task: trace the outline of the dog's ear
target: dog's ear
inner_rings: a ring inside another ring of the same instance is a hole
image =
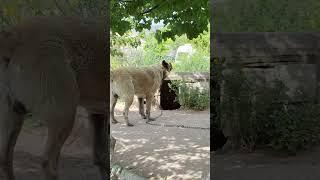
[[[164,60],[162,62],[162,66],[166,68],[167,66],[168,68],[168,63]]]
[[[162,65],[166,70],[171,71],[172,67],[172,64],[170,63],[171,64],[167,63],[164,59],[162,62]]]

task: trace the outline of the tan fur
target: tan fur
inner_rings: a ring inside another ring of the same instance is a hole
[[[112,92],[111,101],[112,105],[111,107],[112,123],[118,123],[114,116],[114,108],[117,102],[118,97],[122,98],[125,101],[124,116],[127,126],[132,126],[128,120],[128,112],[133,100],[135,94],[139,100],[139,111],[141,116],[149,121],[153,120],[150,116],[150,111],[151,105],[154,99],[154,96],[158,89],[159,89],[163,79],[167,77],[173,67],[169,64],[163,60],[162,65],[156,65],[148,67],[142,68],[120,68],[115,70],[111,72],[111,94]],[[143,101],[144,97],[146,100],[146,115],[144,114],[144,110]]]

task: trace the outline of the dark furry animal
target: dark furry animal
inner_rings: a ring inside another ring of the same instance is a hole
[[[171,82],[171,80],[164,80],[160,88],[160,106],[162,110],[175,110],[180,108],[181,106],[177,100],[176,102],[177,95],[174,91],[170,89],[169,85],[170,83],[173,87],[174,86]]]
[[[212,142],[211,140],[211,146],[210,151],[217,151],[217,150],[222,148],[224,146],[228,139],[228,137],[227,137],[223,134],[222,130],[219,129],[215,127],[214,126],[211,130],[210,134]]]

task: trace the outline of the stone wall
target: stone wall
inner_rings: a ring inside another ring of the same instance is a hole
[[[169,85],[172,81],[181,80],[182,80],[188,83],[192,87],[199,87],[199,89],[204,88],[208,88],[209,86],[209,81],[210,75],[211,74],[202,72],[203,73],[178,72],[174,73],[171,73],[168,78],[164,80],[161,86],[160,91],[160,105],[161,109],[166,110],[173,110],[178,109],[182,106],[176,101],[177,95],[175,92],[170,90]]]
[[[281,79],[289,89],[288,94],[293,95],[294,91],[299,89],[305,92],[306,97],[302,99],[295,99],[298,101],[315,101],[319,102],[320,98],[320,66],[319,57],[320,40],[319,42],[320,33],[270,33],[262,32],[260,33],[216,33],[212,35],[213,40],[212,53],[215,58],[225,58],[225,65],[228,66],[239,64],[241,68],[257,79],[258,79],[268,82],[275,79]]]

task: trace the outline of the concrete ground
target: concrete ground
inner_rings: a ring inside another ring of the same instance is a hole
[[[119,164],[132,172],[149,179],[195,180],[204,178],[209,171],[210,155],[210,130],[186,129],[174,127],[169,127],[153,126],[145,123],[145,120],[140,117],[137,107],[133,105],[129,114],[129,121],[135,125],[132,127],[125,126],[122,114],[123,104],[119,103],[116,107],[116,117],[120,123],[116,124],[111,124],[111,134],[117,139],[116,150],[114,159],[115,163]],[[163,111],[163,115],[154,122],[168,124],[181,124],[191,126],[209,127],[210,123],[209,118],[209,111],[196,112],[190,111],[174,110],[172,111]],[[159,109],[151,112],[151,116],[158,116],[160,113]]]
[[[112,133],[117,140],[115,156],[115,161],[122,166],[128,168],[128,170],[141,176],[151,179],[190,179],[195,180],[207,175],[209,168],[210,159],[209,148],[210,147],[209,130],[169,128],[148,125],[138,115],[136,107],[133,106],[129,116],[131,122],[136,126],[132,127],[124,126],[122,116],[117,119],[122,123],[111,125]],[[91,180],[100,179],[99,171],[92,163],[90,143],[88,137],[86,114],[80,109],[80,115],[72,133],[65,144],[61,156],[59,167],[59,180],[69,180],[73,179],[82,180]],[[47,133],[45,127],[32,127],[33,121],[27,120],[20,135],[15,149],[14,160],[14,169],[17,180],[43,180],[44,176],[41,168],[42,154],[46,140]],[[209,127],[209,111],[198,112],[178,111],[164,111],[163,116],[156,120],[157,123],[176,124],[195,126]],[[156,116],[161,112],[157,111],[152,111],[152,116]],[[121,102],[117,107],[121,107]],[[120,114],[119,109],[116,113]]]
[[[99,170],[94,166],[92,162],[90,145],[87,132],[88,131],[84,131],[85,128],[85,124],[77,123],[74,129],[75,130],[66,142],[62,151],[59,166],[59,180],[69,180],[73,179],[82,180],[96,180],[101,179],[99,174]],[[15,150],[14,157],[14,168],[15,172],[16,180],[44,180],[45,178],[41,168],[42,156],[43,151],[47,136],[46,129],[45,127],[37,127],[37,128],[30,126],[34,123],[30,120],[27,120],[24,125],[23,129],[19,136]]]
[[[212,156],[211,163],[211,177],[215,180],[284,180],[320,180],[320,146],[310,151],[298,154],[297,156],[293,156],[289,157],[272,154],[267,152],[245,153],[235,153],[217,154]]]

